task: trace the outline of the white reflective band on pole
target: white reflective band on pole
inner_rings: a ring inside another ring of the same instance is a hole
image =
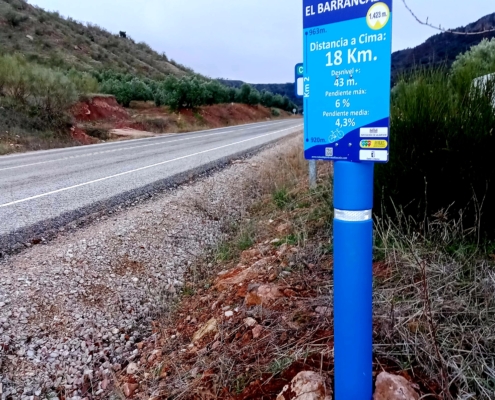
[[[367,221],[372,219],[372,210],[356,211],[350,211],[335,209],[334,214],[334,218],[338,220],[344,221],[353,222]]]

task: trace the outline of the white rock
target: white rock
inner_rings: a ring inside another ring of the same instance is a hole
[[[130,363],[128,366],[126,371],[128,375],[132,375],[136,374],[139,370],[139,368],[137,364],[135,363]]]
[[[381,372],[376,379],[376,388],[373,399],[376,400],[418,400],[421,398],[414,389],[412,384],[403,377],[387,373],[388,372]]]
[[[249,317],[245,319],[244,318],[244,322],[247,327],[254,327],[257,323],[257,321],[253,318]]]
[[[332,400],[332,391],[330,386],[326,384],[325,379],[317,373],[310,371],[302,371],[295,376],[290,383],[284,387],[281,393],[277,396],[276,400],[296,399],[299,400]]]

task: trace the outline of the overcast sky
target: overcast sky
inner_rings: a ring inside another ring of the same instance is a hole
[[[157,51],[164,52],[170,57],[202,74],[216,78],[238,79],[251,83],[272,83],[293,81],[294,65],[302,60],[302,0],[86,0],[82,1],[68,0],[29,0],[29,2],[51,11],[56,10],[79,21],[95,23],[114,33],[124,30],[136,41],[144,41]],[[409,5],[419,17],[447,28],[454,28],[465,25],[495,11],[495,0],[473,0],[469,3],[463,0],[407,0]],[[395,0],[393,49],[397,50],[416,46],[437,32],[430,28],[419,25],[407,11],[401,0]]]

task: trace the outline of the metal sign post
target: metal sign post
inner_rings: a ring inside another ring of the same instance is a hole
[[[316,189],[317,185],[318,173],[317,168],[317,164],[316,160],[310,160],[308,161],[309,167],[309,188],[312,189]]]
[[[303,21],[304,71],[303,82],[305,137],[305,157],[309,160],[335,161],[334,174],[334,318],[335,394],[336,400],[370,400],[372,396],[372,235],[373,182],[374,163],[384,163],[389,161],[389,133],[391,66],[392,0],[347,0],[337,1],[303,0]]]

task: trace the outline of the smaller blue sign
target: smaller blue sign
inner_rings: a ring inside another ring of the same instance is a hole
[[[300,98],[304,97],[303,89],[304,69],[304,64],[302,63],[297,63],[295,67],[295,93],[296,97]]]

